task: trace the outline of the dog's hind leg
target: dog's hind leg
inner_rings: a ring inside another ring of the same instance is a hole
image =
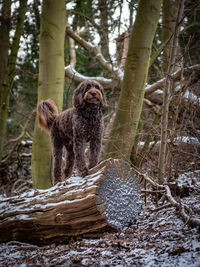
[[[73,171],[74,163],[74,158],[73,145],[65,145],[66,149],[66,155],[67,153],[66,157],[67,157],[66,161],[66,165],[64,171],[65,177],[70,177]]]
[[[56,144],[56,142],[53,142],[53,179],[54,177],[53,181],[53,185],[55,185],[57,183],[62,181],[62,174],[61,170],[62,162],[62,145],[60,144]]]

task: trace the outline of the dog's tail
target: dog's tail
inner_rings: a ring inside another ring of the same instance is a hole
[[[55,104],[52,99],[48,99],[46,100],[41,100],[37,107],[38,121],[40,127],[45,129],[46,131],[50,131],[50,130],[52,126],[53,122],[58,115],[58,110]]]

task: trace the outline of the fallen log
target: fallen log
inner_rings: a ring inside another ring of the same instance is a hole
[[[59,183],[51,188],[46,190],[31,190],[18,196],[7,198],[1,197],[0,208],[0,242],[6,242],[12,240],[16,240],[26,242],[43,244],[56,240],[61,241],[67,238],[100,231],[108,227],[118,229],[126,227],[133,223],[137,218],[140,212],[142,203],[140,196],[139,187],[134,174],[134,170],[126,163],[120,160],[108,159],[91,170],[88,176],[84,178],[78,177],[72,177],[63,182]]]

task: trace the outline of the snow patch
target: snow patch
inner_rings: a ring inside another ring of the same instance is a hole
[[[200,144],[198,138],[193,137],[189,136],[177,136],[179,137],[175,137],[172,142],[175,144],[177,143],[177,144],[181,143],[196,144]],[[154,144],[159,145],[160,143],[160,141],[153,141],[149,143],[149,146],[156,145]],[[139,141],[141,142],[138,142],[139,147],[140,146],[144,146],[145,142],[143,141]],[[167,142],[170,143],[171,141],[169,138]]]

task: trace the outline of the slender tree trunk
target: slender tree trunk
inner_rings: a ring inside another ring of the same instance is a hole
[[[3,145],[5,140],[8,114],[9,110],[10,90],[12,86],[13,80],[15,76],[16,61],[20,42],[20,40],[23,30],[24,21],[26,10],[27,4],[27,0],[21,0],[20,3],[18,19],[17,25],[11,48],[11,52],[9,57],[8,59],[8,63],[6,71],[3,79],[3,83],[1,89],[1,95],[0,112],[1,110],[0,117],[0,161],[2,157],[3,147]]]
[[[108,13],[109,13],[108,9],[108,5],[107,0],[99,0],[98,3],[98,7],[100,11],[100,22],[101,31],[99,31],[101,38],[100,42],[101,50],[104,56],[107,60],[110,59],[109,49],[108,42],[108,22]]]
[[[133,20],[134,16],[133,18],[135,3],[136,5],[135,0],[130,0],[129,3],[129,15],[130,13],[129,18],[129,30],[132,29],[133,25]]]
[[[75,43],[74,39],[70,38],[66,33],[65,36],[65,42],[64,47],[65,45],[64,54],[64,59],[65,57],[64,64],[66,66],[72,66],[75,70],[76,64],[76,52]],[[73,91],[72,86],[72,81],[69,77],[65,76],[65,84],[64,88],[65,94],[65,106],[66,108],[70,108],[71,107]],[[66,20],[66,24],[68,24],[68,15],[67,13]]]
[[[172,47],[173,39],[173,35],[175,30],[177,14],[178,10],[178,0],[165,0],[163,1],[162,14],[162,20],[163,24],[162,31],[162,42],[164,43],[168,41],[163,50],[163,58],[162,67],[164,74],[166,74],[168,70],[169,61],[170,57],[170,52]]]
[[[180,29],[180,22],[182,18],[184,7],[184,0],[179,0],[179,5],[177,17],[176,22],[175,30],[173,35],[172,44],[170,51],[170,56],[169,60],[167,73],[167,77],[165,81],[163,99],[162,117],[161,122],[161,142],[159,152],[159,160],[158,167],[159,171],[158,176],[158,180],[159,184],[163,184],[164,182],[166,162],[166,154],[167,146],[168,132],[167,134],[168,128],[168,120],[169,106],[172,94],[173,88],[173,81],[171,77],[174,72],[177,53],[178,47],[178,36]]]
[[[1,21],[0,32],[0,59],[1,57],[0,64],[0,124],[4,125],[3,124],[3,119],[2,115],[3,107],[2,97],[4,80],[8,63],[9,40],[10,23],[11,9],[11,0],[3,0],[2,7]],[[3,131],[3,127],[1,127],[0,130],[0,163],[2,158],[3,146],[5,137],[5,133]]]
[[[43,2],[41,19],[40,38],[39,72],[38,91],[38,102],[42,99],[52,98],[59,109],[62,110],[63,98],[64,76],[64,44],[66,15],[65,0],[51,1],[53,0],[44,0]],[[47,188],[51,186],[51,147],[49,137],[45,132],[38,128],[37,118],[36,118],[32,156],[32,176],[35,188]]]
[[[2,87],[4,79],[8,61],[9,40],[10,23],[11,9],[11,0],[3,0],[2,7],[1,16],[0,23],[1,21],[0,32],[0,56],[1,60],[0,61],[0,98],[1,100]]]
[[[136,135],[138,124],[140,117],[143,102],[145,85],[147,77],[152,44],[160,12],[161,4],[162,0],[140,0],[139,6],[136,17],[136,20],[131,35],[128,52],[126,60],[124,78],[116,115],[113,123],[109,141],[106,147],[106,158],[112,157],[117,158],[122,158],[129,160]]]

